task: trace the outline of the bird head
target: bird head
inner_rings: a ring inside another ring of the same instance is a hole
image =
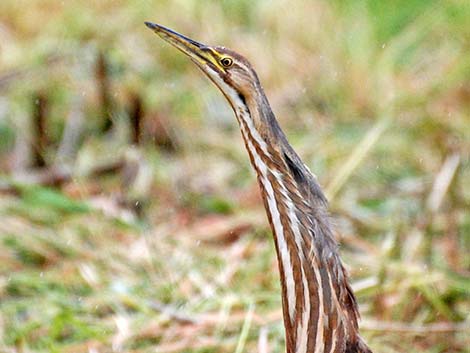
[[[188,56],[217,86],[223,93],[234,109],[239,106],[240,100],[244,103],[249,99],[253,92],[256,92],[260,86],[258,78],[255,72],[247,60],[239,54],[225,47],[205,45],[163,26],[149,22],[145,22],[146,26],[152,30],[163,39],[174,46]]]

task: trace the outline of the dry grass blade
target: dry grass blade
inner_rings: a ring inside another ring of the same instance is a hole
[[[268,341],[268,329],[265,327],[261,327],[260,330],[258,342],[258,353],[269,353],[270,351]]]
[[[386,116],[377,121],[373,127],[368,132],[347,159],[345,163],[341,166],[339,170],[335,175],[332,180],[327,186],[325,192],[328,199],[333,200],[339,191],[344,185],[360,164],[367,156],[390,124],[390,117]]]
[[[453,153],[446,158],[438,174],[436,175],[432,189],[427,201],[427,207],[430,211],[434,213],[438,211],[447,192],[451,184],[456,172],[460,162],[460,158],[461,158],[459,153]]]
[[[255,305],[251,303],[248,308],[239,338],[235,351],[235,353],[241,353],[244,351],[249,332],[250,331],[253,318],[254,311],[255,309]]]

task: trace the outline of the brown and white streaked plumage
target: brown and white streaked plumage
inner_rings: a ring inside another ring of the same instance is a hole
[[[289,144],[278,124],[267,100],[256,73],[246,59],[229,49],[204,45],[160,25],[146,22],[147,26],[168,42],[186,54],[219,88],[234,110],[252,164],[256,172],[275,242],[282,287],[282,299],[287,353],[364,353],[371,352],[358,333],[358,323],[359,315],[356,300],[348,282],[348,276],[339,257],[337,244],[333,236],[327,208],[327,201],[317,181]]]

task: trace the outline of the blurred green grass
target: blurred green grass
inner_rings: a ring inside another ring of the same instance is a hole
[[[77,101],[85,117],[85,137],[77,160],[111,159],[127,149],[126,135],[102,136],[97,132],[103,121],[96,89],[94,65],[99,50],[107,54],[118,130],[125,130],[124,108],[130,91],[142,96],[148,116],[164,115],[181,144],[174,155],[145,144],[140,151],[150,166],[153,186],[144,201],[144,220],[138,221],[108,210],[110,201],[121,188],[119,176],[90,180],[79,176],[61,190],[20,188],[18,195],[0,196],[0,352],[97,352],[120,351],[204,352],[255,351],[261,331],[267,330],[270,352],[284,352],[277,267],[271,238],[251,169],[231,112],[218,91],[185,59],[142,26],[145,19],[161,23],[208,44],[222,44],[243,53],[255,66],[279,120],[294,145],[328,191],[345,262],[349,265],[363,317],[363,334],[376,352],[466,352],[469,346],[470,196],[470,3],[466,1],[257,1],[104,1],[96,2],[37,0],[21,1],[5,0],[0,3],[0,144],[2,179],[11,180],[7,165],[19,142],[31,140],[30,119],[33,95],[44,91],[49,98],[48,133],[51,143],[46,158],[53,162],[68,117]],[[433,197],[436,181],[456,155],[459,162],[437,208]],[[237,237],[239,224],[250,225]]]

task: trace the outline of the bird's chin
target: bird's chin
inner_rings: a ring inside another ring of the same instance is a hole
[[[220,78],[221,72],[212,65],[209,63],[201,63],[194,60],[193,61],[209,78],[214,79]]]

